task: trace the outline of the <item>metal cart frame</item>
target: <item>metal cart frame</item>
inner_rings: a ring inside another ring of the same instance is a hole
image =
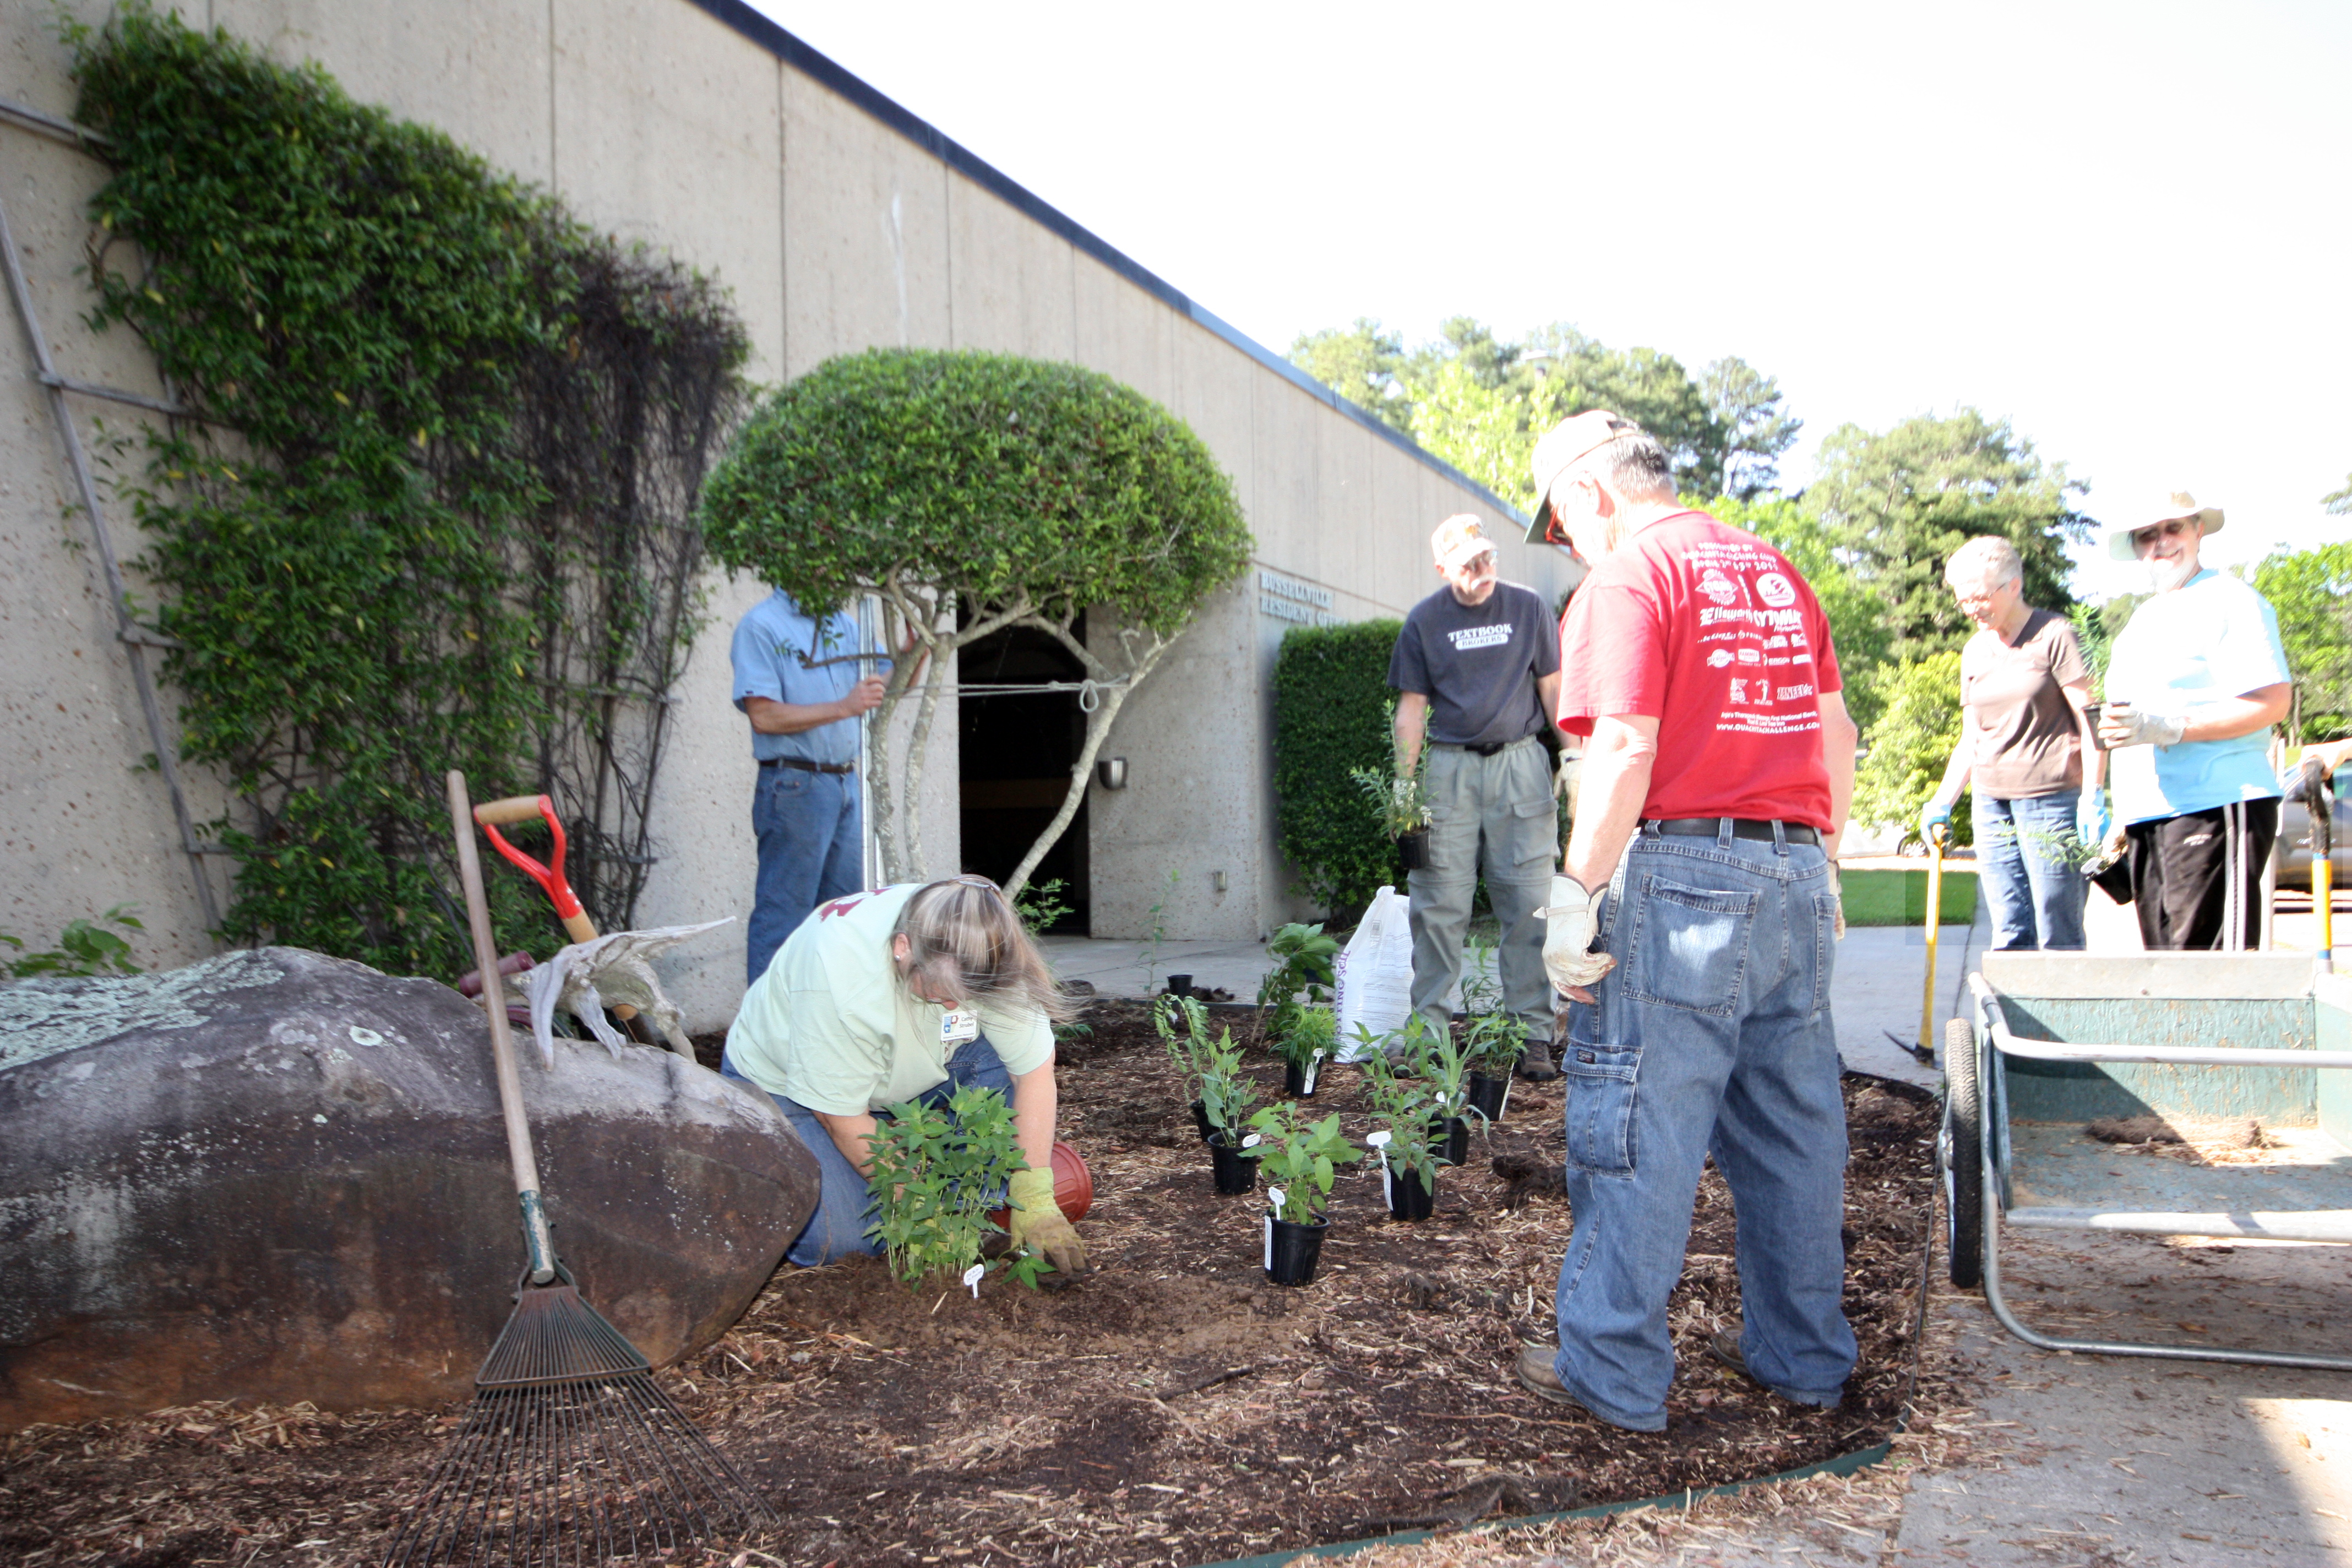
[[[2011,1205],[2006,1063],[2011,1058],[2069,1063],[2124,1063],[2336,1069],[2352,1068],[2352,1051],[2225,1047],[2207,1048],[2044,1041],[2013,1034],[2001,994],[1978,972],[1969,977],[1976,1018],[1954,1018],[1947,1025],[1948,1097],[1937,1149],[1946,1191],[1952,1280],[1964,1287],[1980,1283],[1992,1314],[2011,1333],[2039,1349],[2182,1361],[2209,1361],[2352,1372],[2352,1357],[2236,1348],[2074,1339],[2041,1333],[2020,1321],[2001,1289],[2000,1238],[2003,1220],[2017,1228],[2352,1243],[2352,1209],[2189,1213]]]

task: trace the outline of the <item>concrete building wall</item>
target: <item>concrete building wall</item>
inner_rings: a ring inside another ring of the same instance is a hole
[[[439,127],[504,169],[553,187],[586,222],[685,258],[727,284],[752,337],[752,376],[772,383],[877,343],[979,348],[1078,362],[1130,384],[1192,423],[1230,473],[1258,541],[1250,575],[1219,594],[1127,709],[1105,752],[1129,758],[1131,787],[1091,796],[1089,826],[1096,933],[1247,938],[1298,913],[1275,849],[1266,676],[1286,622],[1263,611],[1259,571],[1328,593],[1335,619],[1398,615],[1433,586],[1425,537],[1443,516],[1467,510],[1513,531],[1491,496],[1384,436],[1075,225],[730,0],[419,0],[392,7],[348,0],[195,0],[181,8],[194,23],[223,26],[286,61],[317,60],[358,98]],[[176,963],[207,950],[189,872],[158,780],[135,766],[150,748],[83,519],[70,511],[62,450],[21,333],[9,331],[0,359],[0,654],[16,676],[0,700],[8,818],[0,828],[0,928],[43,940],[77,915],[136,901],[150,924],[142,957]],[[707,630],[687,666],[655,811],[661,859],[639,909],[645,924],[748,914],[753,858],[747,808],[755,773],[727,690],[727,634],[766,586],[713,574]],[[134,339],[87,332],[79,263],[103,166],[73,149],[0,126],[0,184],[48,335],[65,374],[156,394],[154,370]],[[36,7],[9,7],[0,27],[0,98],[60,115],[73,106],[65,52]],[[723,1023],[741,989],[741,925],[722,942],[707,939],[668,966],[695,1027]],[[920,792],[928,872],[959,868],[955,711],[938,720]],[[1559,555],[1507,543],[1504,572],[1553,596],[1566,584]],[[76,403],[80,430],[131,424],[121,408]],[[218,780],[189,781],[200,819],[226,807]],[[102,20],[100,0],[74,0],[77,16]]]

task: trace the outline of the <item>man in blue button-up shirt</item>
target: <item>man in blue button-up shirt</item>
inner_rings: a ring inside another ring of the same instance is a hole
[[[887,661],[863,658],[857,626],[838,611],[820,623],[804,614],[789,595],[779,589],[743,616],[732,637],[733,700],[750,721],[759,773],[752,806],[758,858],[756,901],[748,931],[747,984],[759,978],[783,941],[818,903],[861,889],[863,827],[858,783],[860,718],[881,702]]]

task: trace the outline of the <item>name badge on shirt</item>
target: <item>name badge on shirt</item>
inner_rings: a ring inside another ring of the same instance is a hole
[[[942,1013],[940,1040],[943,1045],[954,1046],[974,1040],[979,1033],[979,1021],[976,1012],[963,1009],[951,1009]]]

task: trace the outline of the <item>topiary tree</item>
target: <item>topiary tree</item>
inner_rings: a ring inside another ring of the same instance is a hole
[[[1254,543],[1228,478],[1188,426],[1133,389],[1078,366],[969,351],[878,349],[830,361],[775,394],[742,429],[704,490],[705,539],[717,559],[786,589],[810,615],[824,616],[869,593],[881,598],[887,647],[919,646],[927,658],[897,660],[871,731],[870,776],[884,874],[895,881],[924,871],[915,799],[938,707],[961,647],[1012,626],[1050,634],[1083,665],[1097,696],[1062,806],[1007,881],[1014,894],[1073,819],[1097,754],[1127,700],[1157,666],[1207,595],[1243,571]],[[891,717],[919,684],[919,707],[902,773],[893,782],[887,741]],[[1088,637],[1088,611],[1105,616]]]

